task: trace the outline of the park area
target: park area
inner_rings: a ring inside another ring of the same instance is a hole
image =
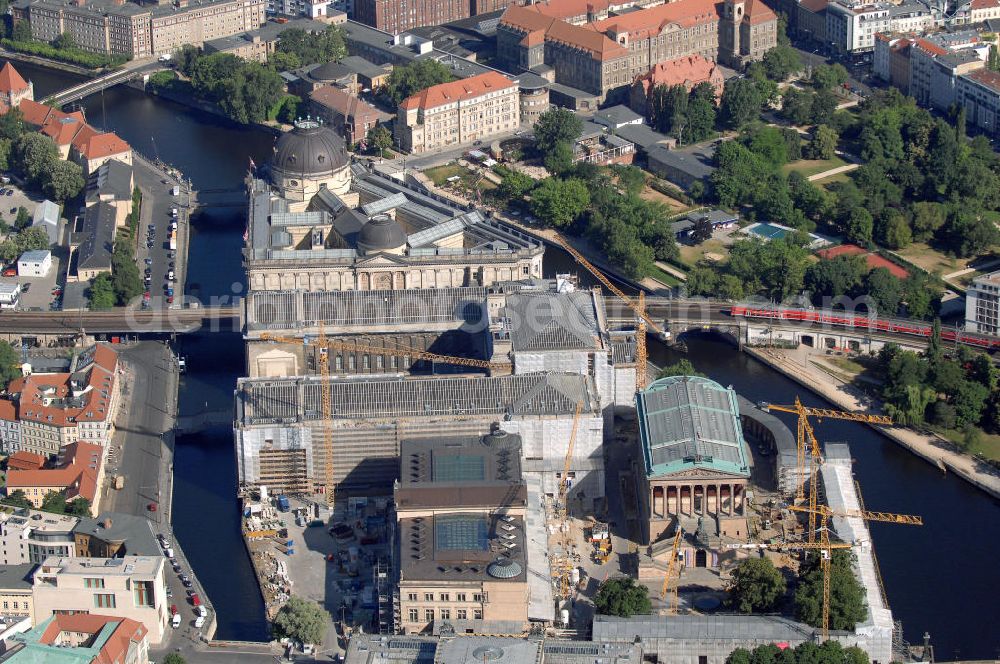
[[[848,162],[835,155],[832,159],[820,160],[802,159],[785,164],[782,169],[786,175],[792,172],[798,172],[806,178],[821,173],[846,165]]]

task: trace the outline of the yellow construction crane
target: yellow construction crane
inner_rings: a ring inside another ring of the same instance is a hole
[[[572,565],[570,561],[570,544],[572,539],[570,532],[568,499],[569,477],[572,455],[575,445],[579,421],[583,406],[582,402],[578,402],[575,410],[571,433],[566,452],[562,477],[560,479],[558,490],[558,498],[559,504],[556,511],[558,517],[560,532],[562,533],[563,559],[557,561],[556,565],[560,580],[560,594],[564,599],[570,597],[570,576],[572,572]]]
[[[559,245],[571,255],[575,261],[585,268],[603,285],[626,304],[638,316],[636,360],[636,384],[637,390],[641,389],[646,385],[647,363],[646,341],[645,336],[647,326],[663,336],[667,336],[667,332],[646,313],[644,303],[644,293],[640,291],[638,303],[634,301],[620,289],[616,286],[597,268],[575,249],[558,232],[555,237]]]
[[[793,405],[781,405],[766,403],[760,405],[768,411],[777,411],[791,413],[797,415],[797,460],[799,479],[804,474],[806,451],[809,450],[809,521],[808,536],[810,542],[814,541],[816,531],[817,501],[818,488],[817,467],[821,457],[821,449],[808,417],[815,417],[820,420],[825,418],[886,425],[892,424],[892,417],[862,412],[853,412],[804,406],[797,396]],[[804,483],[796,482],[796,501],[804,501]]]
[[[673,578],[683,531],[678,524],[668,560],[667,570],[661,590],[661,599],[665,601]],[[672,590],[673,597],[668,609],[670,615],[676,615],[679,603],[678,592],[678,584],[674,584]]]
[[[822,632],[823,642],[829,639],[830,586],[831,582],[830,568],[833,548],[849,548],[850,545],[832,544],[829,537],[829,518],[833,516],[909,525],[923,525],[922,517],[918,516],[861,510],[834,510],[825,505],[810,508],[791,506],[790,510],[809,513],[811,523],[815,523],[815,517],[819,516],[822,521],[820,528],[820,543],[821,557],[820,561],[823,578],[822,615]]]
[[[324,466],[325,470],[324,476],[325,482],[324,490],[328,507],[333,507],[335,500],[333,458],[332,405],[329,365],[329,350],[324,328],[321,324],[318,337],[319,353],[318,360],[321,378],[321,392],[323,439],[325,462]]]

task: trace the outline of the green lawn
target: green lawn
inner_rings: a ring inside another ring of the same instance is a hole
[[[804,159],[786,164],[782,167],[785,174],[794,171],[798,172],[807,177],[833,169],[846,164],[844,160],[836,156],[828,160],[810,160]]]
[[[865,369],[863,365],[856,361],[845,357],[827,357],[823,360],[833,365],[845,372],[855,375],[862,373]]]
[[[657,266],[653,265],[649,275],[649,277],[667,285],[672,287],[680,285],[683,283],[673,275],[663,270]]]
[[[899,255],[923,269],[931,273],[937,273],[942,275],[965,269],[972,258],[963,259],[949,256],[924,243],[913,243],[907,247],[897,251]]]
[[[424,175],[431,179],[436,186],[441,186],[445,184],[450,177],[458,176],[460,177],[468,174],[468,170],[456,163],[452,163],[432,168],[423,171]]]
[[[951,430],[936,429],[940,434],[967,452],[974,455],[981,454],[987,458],[994,460],[1000,460],[1000,435],[994,434],[987,434],[977,427],[978,436],[978,440],[970,445],[965,444],[965,436],[963,432]]]
[[[851,180],[850,173],[848,172],[842,172],[813,182],[813,184],[819,185],[828,188],[832,184],[839,182],[845,182]]]
[[[703,260],[705,254],[710,253],[719,255],[723,257],[720,262],[725,262],[729,256],[729,247],[719,240],[715,239],[710,239],[698,245],[690,245],[679,243],[680,259],[685,265],[694,266]]]

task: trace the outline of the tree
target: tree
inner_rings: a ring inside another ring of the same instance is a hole
[[[65,495],[60,491],[51,490],[44,495],[41,508],[44,511],[56,513],[65,513],[67,504]]]
[[[296,95],[286,94],[279,102],[277,108],[273,113],[275,120],[285,124],[293,124],[300,116],[300,108],[302,108],[302,99]]]
[[[715,90],[710,83],[705,82],[697,84],[691,91],[688,100],[687,115],[687,127],[686,131],[688,142],[693,143],[702,141],[713,135],[716,119],[716,97]]]
[[[306,65],[323,62],[338,61],[347,55],[347,50],[342,31],[338,26],[329,26],[326,30],[319,32],[309,32],[296,28],[289,29],[282,33],[279,39],[276,54],[291,55],[302,65]]]
[[[88,296],[90,310],[104,310],[113,308],[117,300],[114,290],[111,275],[106,272],[102,272],[92,280]]]
[[[20,231],[31,225],[32,219],[28,211],[25,207],[21,206],[17,209],[17,213],[14,225],[16,231]]]
[[[196,47],[190,44],[185,44],[173,54],[173,59],[178,70],[186,76],[190,76],[194,70],[194,66],[200,55],[200,50]]]
[[[114,244],[112,259],[112,282],[117,303],[122,306],[127,305],[144,291],[143,283],[128,243],[123,241],[119,241]]]
[[[818,91],[813,95],[810,110],[810,121],[814,124],[821,124],[828,123],[836,110],[838,100],[831,90],[823,89]]]
[[[172,652],[165,655],[163,659],[161,660],[161,664],[186,664],[186,661],[180,654]]]
[[[690,242],[695,245],[701,244],[711,238],[713,234],[714,226],[709,218],[706,216],[697,219],[688,235]]]
[[[856,624],[865,618],[864,591],[855,577],[851,567],[853,554],[840,550],[834,550],[830,567],[830,601],[829,612],[830,628],[834,630],[853,630]],[[823,588],[823,576],[818,556],[812,554],[800,572],[799,583],[795,593],[795,605],[797,618],[814,627],[820,627],[822,620]]]
[[[788,78],[791,74],[800,70],[802,66],[798,52],[793,47],[780,45],[767,51],[763,57],[763,65],[768,78],[777,82],[781,82]]]
[[[34,508],[33,504],[27,499],[24,491],[19,489],[9,494],[0,501],[4,504],[22,508]]]
[[[279,610],[274,619],[272,625],[273,632],[277,638],[289,638],[294,639],[304,644],[318,644],[322,643],[330,617],[329,613],[318,604],[314,602],[292,595],[284,606]]]
[[[546,223],[557,228],[562,228],[568,226],[581,214],[586,210],[590,202],[590,195],[587,187],[581,180],[573,179],[561,180],[557,178],[548,178],[535,188],[532,194],[531,206],[533,213]]]
[[[749,558],[742,561],[734,571],[728,588],[730,604],[738,611],[742,613],[767,612],[773,609],[786,592],[786,582],[780,571],[776,569],[769,558]]]
[[[780,115],[796,125],[803,125],[809,123],[812,117],[812,107],[814,92],[793,87],[790,87],[782,92],[782,105],[780,111]]]
[[[780,128],[774,126],[762,125],[758,123],[745,130],[741,140],[750,151],[759,156],[774,167],[779,167],[787,161],[787,150],[786,141]]]
[[[572,168],[574,155],[572,145],[568,142],[558,142],[544,155],[544,165],[549,172],[556,175],[560,175],[564,174]]]
[[[520,200],[535,186],[535,180],[523,172],[508,168],[504,168],[501,174],[501,180],[498,190],[499,194],[507,201]]]
[[[45,230],[40,227],[30,227],[23,230],[17,234],[16,239],[19,254],[27,251],[48,249],[50,245],[48,236]]]
[[[724,664],[750,664],[751,660],[751,652],[743,648],[737,648],[730,653]]]
[[[407,65],[394,68],[385,87],[385,92],[392,101],[394,106],[410,96],[431,86],[451,81],[454,77],[446,66],[434,59],[416,60]]]
[[[896,315],[902,301],[903,293],[903,287],[901,283],[887,268],[880,267],[872,270],[865,276],[864,288],[868,295],[873,301],[880,315],[892,317]]]
[[[835,155],[839,137],[836,131],[827,125],[821,124],[814,129],[810,142],[807,145],[804,152],[807,157],[813,159],[820,159],[827,160],[832,159]]]
[[[726,82],[723,92],[720,108],[721,121],[727,128],[738,129],[759,115],[765,100],[755,82],[748,78],[733,78]]]
[[[76,48],[77,46],[76,40],[72,33],[67,32],[63,32],[53,40],[52,45],[58,49],[63,50],[68,50]]]
[[[610,168],[617,178],[619,186],[629,195],[637,195],[641,193],[646,183],[646,175],[644,171],[636,166],[628,165],[619,165],[615,164]]]
[[[74,516],[83,517],[90,517],[92,505],[88,499],[83,497],[79,497],[67,504],[66,513]]]
[[[53,201],[65,202],[77,196],[83,188],[85,183],[81,166],[73,162],[59,160],[51,164],[47,180],[43,186],[44,193]]]
[[[909,245],[912,239],[912,235],[908,221],[903,213],[895,208],[886,208],[880,216],[879,233],[880,244],[891,249],[900,249]]]
[[[945,245],[956,255],[960,257],[969,257],[979,255],[995,245],[1000,241],[1000,232],[993,221],[972,213],[955,210],[950,216],[946,225],[940,234]]]
[[[53,164],[60,159],[55,143],[48,137],[40,133],[25,133],[14,142],[12,152],[14,168],[33,182],[41,182],[41,176],[48,172]]]
[[[20,137],[24,132],[23,114],[19,108],[15,107],[0,116],[0,137],[8,140],[13,141]]]
[[[657,379],[678,376],[688,376],[705,377],[705,374],[696,370],[693,365],[688,359],[684,358],[673,364],[663,367],[658,374]]]
[[[821,260],[809,266],[805,273],[804,282],[805,287],[812,295],[812,302],[818,306],[824,305],[824,297],[837,298],[853,292],[861,285],[867,270],[867,265],[864,257],[842,255],[826,260]]]
[[[300,58],[294,53],[284,52],[279,50],[271,54],[267,59],[267,64],[279,72],[291,71],[300,68],[302,65]]]
[[[15,351],[7,341],[0,340],[0,388],[6,388],[9,382],[21,376],[20,366],[21,360],[20,354]]]
[[[644,585],[638,584],[632,577],[616,577],[602,583],[594,599],[595,608],[599,614],[623,617],[629,617],[633,615],[649,614],[652,610],[652,605],[648,595],[648,590]]]
[[[367,136],[367,140],[371,149],[377,150],[380,156],[384,155],[385,151],[391,148],[393,144],[393,138],[391,133],[384,125],[378,124],[370,129]]]
[[[572,143],[580,136],[583,127],[582,120],[571,111],[563,108],[553,108],[541,114],[534,126],[534,133],[537,147],[543,154],[547,154],[551,151],[560,143]]]
[[[847,70],[843,65],[838,63],[831,65],[822,64],[814,68],[811,79],[812,86],[818,90],[827,90],[842,86],[847,80],[849,76]]]
[[[870,212],[866,208],[859,207],[854,209],[851,213],[845,230],[850,240],[867,247],[873,245],[874,220]]]
[[[925,242],[933,238],[935,234],[945,223],[947,219],[947,209],[944,204],[933,202],[916,202],[911,206],[912,216],[912,228],[913,240],[919,242]]]

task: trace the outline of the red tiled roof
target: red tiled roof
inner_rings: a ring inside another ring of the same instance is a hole
[[[971,4],[971,11],[989,9],[1000,7],[1000,0],[973,0]]]
[[[338,112],[346,118],[364,119],[369,118],[376,119],[379,111],[356,96],[338,88],[330,86],[325,86],[314,91],[310,95],[310,99],[314,102]]]
[[[1000,73],[995,72],[985,68],[981,68],[964,75],[995,92],[1000,93]]]
[[[46,463],[46,456],[25,451],[17,451],[8,458],[8,470],[36,470],[41,468]]]
[[[762,0],[748,0],[745,11],[745,20],[748,20],[751,25],[756,25],[773,20],[777,21],[777,16],[772,9],[767,6]]]
[[[594,29],[595,23],[587,26],[577,26],[523,7],[511,5],[500,20],[502,24],[527,33],[520,44],[527,46],[539,45],[544,39],[576,47],[589,52],[595,59],[606,60],[626,56],[628,52],[624,47]]]
[[[89,160],[125,153],[131,150],[129,144],[113,133],[100,133],[88,125],[90,132],[81,131],[73,141],[73,147],[85,158]]]
[[[713,82],[713,78],[721,85],[722,74],[716,63],[699,55],[692,55],[669,61],[657,63],[649,72],[636,80],[648,91],[650,87],[658,85],[685,85],[692,87],[702,82]]]
[[[803,0],[799,3],[799,7],[804,8],[813,13],[818,13],[824,10],[829,5],[829,0]]]
[[[103,456],[103,448],[98,445],[78,441],[63,447],[64,465],[58,468],[48,469],[9,469],[7,475],[7,487],[15,490],[32,487],[49,488],[66,491],[66,498],[70,500],[77,497],[82,497],[93,502],[97,491],[97,479]]]
[[[904,279],[908,278],[909,274],[906,269],[876,254],[871,253],[858,246],[850,244],[845,244],[825,249],[817,252],[818,256],[824,259],[830,259],[840,256],[864,255],[869,270],[877,268],[886,268],[894,276],[899,279]]]
[[[56,614],[39,639],[42,644],[49,645],[56,644],[59,635],[64,632],[98,635],[109,623],[116,624],[115,629],[93,661],[93,664],[116,664],[125,660],[130,644],[142,641],[147,633],[146,628],[139,622],[129,618],[124,618],[80,613],[71,615],[65,614]]]
[[[57,145],[62,146],[71,144],[78,133],[88,125],[72,117],[65,117],[67,118],[53,119],[48,121],[41,127],[40,132],[52,138]]]
[[[0,71],[0,91],[6,93],[19,92],[28,88],[28,83],[8,61]]]
[[[529,9],[549,17],[564,19],[605,11],[611,6],[611,0],[547,0],[526,6]]]
[[[515,83],[497,72],[492,71],[468,78],[432,86],[406,99],[401,103],[401,107],[408,110],[419,108],[427,109],[462,100],[474,98],[490,92],[507,89],[515,87]]]
[[[618,34],[629,34],[632,39],[640,39],[659,34],[667,24],[676,24],[685,28],[719,21],[724,5],[713,0],[676,0],[678,1],[606,19],[592,24],[593,28],[600,32]]]
[[[948,50],[926,39],[916,39],[914,43],[920,48],[935,56],[940,56],[948,54]]]

